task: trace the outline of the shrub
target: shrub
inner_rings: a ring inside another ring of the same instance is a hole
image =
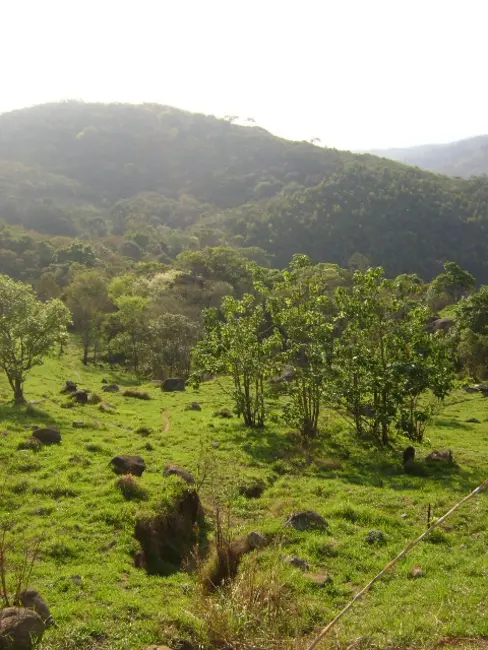
[[[147,491],[139,485],[135,477],[130,474],[120,477],[116,482],[116,486],[119,490],[125,499],[130,500],[146,500],[148,497]]]
[[[126,397],[130,397],[145,400],[150,400],[151,398],[150,394],[148,392],[140,391],[136,389],[131,389],[129,388],[122,391],[122,395]]]

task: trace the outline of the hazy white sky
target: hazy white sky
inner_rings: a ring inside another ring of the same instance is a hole
[[[0,0],[0,54],[1,68],[0,111],[65,98],[101,101],[158,102],[196,111],[221,115],[228,113],[256,118],[257,123],[277,134],[298,139],[318,137],[328,146],[360,149],[448,141],[488,132],[487,37],[488,0],[249,0],[245,2],[209,0]]]

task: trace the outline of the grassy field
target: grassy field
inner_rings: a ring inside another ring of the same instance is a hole
[[[74,346],[60,359],[52,359],[32,372],[26,384],[27,407],[13,408],[6,382],[0,377],[0,460],[3,474],[0,516],[14,525],[10,538],[19,554],[27,541],[41,537],[40,555],[29,583],[47,600],[58,626],[47,631],[42,644],[43,650],[72,650],[77,649],[138,650],[159,642],[175,647],[176,639],[192,639],[208,647],[217,639],[228,638],[230,648],[305,648],[307,639],[326,622],[411,539],[426,529],[428,507],[437,518],[486,477],[488,465],[487,402],[480,396],[459,391],[450,396],[417,453],[420,460],[429,450],[451,448],[456,464],[432,469],[420,462],[419,476],[404,474],[401,461],[405,440],[387,451],[356,439],[337,416],[323,415],[322,440],[310,460],[279,417],[279,404],[275,402],[276,417],[264,431],[247,431],[238,420],[215,417],[215,411],[233,404],[217,382],[204,383],[198,391],[166,394],[153,382],[139,386],[153,397],[147,401],[101,392],[102,377],[125,386],[137,386],[137,379],[105,369],[83,368]],[[356,647],[434,647],[442,638],[488,637],[487,496],[477,497],[414,551],[343,619],[322,647],[345,648],[358,640]],[[140,549],[133,535],[135,518],[139,512],[157,512],[178,488],[180,479],[161,475],[167,462],[178,463],[199,477],[208,476],[199,489],[211,528],[214,502],[219,501],[235,535],[259,530],[273,541],[267,548],[247,555],[236,583],[225,592],[203,597],[196,572],[177,571],[165,577],[151,576],[133,566],[133,555]],[[148,498],[141,500],[125,500],[108,463],[115,454],[141,454],[148,468],[139,481]],[[99,394],[114,407],[107,413],[94,404],[63,408],[69,398],[59,393],[67,378]],[[62,433],[62,443],[34,451],[17,449],[36,425],[56,425]],[[326,531],[298,532],[283,524],[293,511],[316,509],[329,522]],[[255,479],[264,480],[267,488],[258,500],[238,495],[238,486]],[[368,531],[382,530],[383,544],[368,544]],[[309,565],[301,569],[285,562],[284,555],[304,559]],[[201,404],[202,411],[184,410],[192,400]],[[465,422],[475,416],[480,424]],[[87,428],[72,426],[81,420]],[[459,640],[458,648],[471,643]]]

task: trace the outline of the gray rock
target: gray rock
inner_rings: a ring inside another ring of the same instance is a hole
[[[73,393],[77,391],[77,385],[74,381],[66,380],[65,385],[61,391],[62,394],[71,393]]]
[[[291,514],[286,523],[286,524],[291,526],[297,530],[302,531],[317,528],[321,529],[326,528],[328,524],[324,517],[315,511],[310,510],[293,513]]]
[[[32,436],[38,440],[44,445],[53,444],[59,444],[61,441],[61,434],[59,430],[52,428],[39,428],[33,431]]]
[[[266,536],[261,533],[256,531],[251,531],[247,536],[250,547],[254,549],[258,548],[262,548],[268,544],[268,540]]]
[[[185,410],[197,411],[201,411],[202,410],[200,404],[197,402],[191,402],[191,403],[185,406]]]
[[[166,378],[161,384],[161,389],[166,392],[183,391],[185,390],[185,380],[182,378]]]
[[[248,483],[243,484],[239,488],[239,494],[248,498],[253,499],[261,497],[266,487],[264,482],[258,480]]]
[[[110,384],[102,386],[102,391],[105,392],[118,392],[120,391],[120,387],[116,384]]]
[[[365,541],[373,546],[375,544],[380,545],[384,544],[386,541],[384,533],[380,530],[373,529],[368,532],[365,538]]]
[[[296,555],[281,555],[284,562],[302,570],[309,570],[309,563],[305,559],[297,557]]]
[[[45,626],[38,614],[34,610],[18,607],[9,607],[4,609],[0,610],[0,646],[1,650],[32,650],[42,637],[45,630]]]
[[[163,472],[163,476],[177,475],[184,480],[189,484],[194,484],[195,480],[191,473],[184,469],[174,464],[168,464],[165,468]]]
[[[133,455],[120,455],[113,458],[110,464],[111,464],[113,469],[116,474],[131,474],[140,478],[145,469],[145,463],[142,457]]]
[[[444,462],[450,464],[454,463],[453,462],[452,450],[434,450],[426,456],[425,461],[428,462]]]
[[[87,423],[79,420],[76,420],[72,422],[72,426],[75,428],[88,428],[91,426]]]
[[[84,390],[75,390],[77,391],[71,393],[70,395],[72,399],[79,403],[86,404],[88,401],[88,391]]]
[[[37,613],[46,627],[53,624],[53,620],[49,608],[47,604],[37,590],[31,589],[26,589],[20,593],[19,598],[21,603],[25,608],[33,610]]]

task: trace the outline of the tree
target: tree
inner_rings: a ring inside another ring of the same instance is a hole
[[[89,351],[92,346],[96,349],[99,343],[102,331],[102,324],[105,313],[110,310],[111,304],[108,295],[107,283],[99,271],[89,270],[77,274],[67,290],[66,295],[66,301],[72,313],[73,323],[76,330],[81,334],[83,346],[83,364],[88,365]]]
[[[149,322],[149,337],[147,363],[151,370],[152,376],[156,378],[162,378],[170,376],[188,377],[190,371],[191,351],[197,339],[199,330],[198,324],[181,314],[166,313]]]
[[[197,345],[194,351],[195,378],[206,372],[216,375],[221,374],[231,375],[233,382],[232,395],[237,413],[242,416],[246,425],[250,427],[263,427],[265,422],[265,386],[272,373],[271,360],[279,342],[276,337],[266,332],[266,323],[264,309],[254,296],[247,294],[240,301],[228,295],[224,298],[220,312],[215,309],[206,309],[204,317],[204,337]]]
[[[448,304],[456,303],[463,297],[467,296],[475,287],[475,279],[473,275],[458,264],[454,262],[444,262],[444,273],[440,274],[431,282],[428,293],[428,299],[432,308],[436,309],[441,308]]]
[[[137,373],[140,368],[140,362],[144,355],[144,349],[148,342],[148,326],[147,299],[141,296],[136,296],[124,295],[114,300],[117,310],[114,318],[118,327],[118,332],[110,343],[115,351],[121,353],[127,358],[129,358],[132,369]]]
[[[336,343],[336,365],[339,371],[339,392],[354,419],[357,433],[362,434],[366,428],[384,444],[388,444],[390,425],[396,420],[403,434],[418,440],[423,432],[423,424],[426,420],[427,410],[422,408],[421,399],[429,392],[439,399],[443,399],[451,387],[452,373],[446,349],[438,338],[429,334],[426,329],[427,309],[411,300],[409,291],[403,298],[396,281],[386,280],[380,267],[354,273],[352,289],[338,288],[337,301],[340,310],[337,324],[341,334]]]
[[[1,274],[0,279],[0,366],[5,373],[14,394],[15,404],[24,403],[23,385],[27,374],[34,366],[42,364],[44,358],[56,344],[66,342],[67,327],[71,320],[69,311],[60,300],[54,299],[44,303],[38,300],[32,288],[24,283],[15,281]]]
[[[485,377],[488,364],[488,286],[481,286],[479,291],[460,303],[457,308],[455,333],[459,359],[468,372],[474,377]]]
[[[285,409],[285,414],[290,424],[298,427],[306,442],[317,435],[320,410],[323,395],[327,387],[327,380],[331,378],[332,333],[333,327],[329,301],[325,293],[325,274],[328,269],[319,269],[322,265],[313,266],[309,258],[304,255],[295,255],[290,265],[290,269],[283,272],[281,280],[273,288],[268,300],[271,310],[273,322],[281,336],[282,350],[278,357],[281,368],[291,369],[291,379],[284,385],[290,400]]]

